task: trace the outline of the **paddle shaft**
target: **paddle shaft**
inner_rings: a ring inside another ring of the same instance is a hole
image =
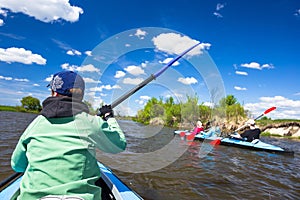
[[[268,109],[267,109],[264,113],[255,118],[254,120],[256,120],[260,118],[270,112],[276,109],[276,107],[272,107]],[[246,124],[241,127],[235,130],[235,132],[249,125],[247,124]]]
[[[154,74],[152,74],[145,80],[129,91],[117,99],[111,104],[111,108],[113,108],[120,104],[121,103],[129,97],[149,83],[153,80],[159,76],[171,66],[178,60],[183,56],[200,44],[201,43],[196,43],[198,44],[194,45],[188,49],[183,52],[179,55],[173,59],[162,68]]]

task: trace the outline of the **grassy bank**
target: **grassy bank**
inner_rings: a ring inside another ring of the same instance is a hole
[[[272,134],[268,132],[263,132],[262,131],[261,136],[268,137],[279,137],[289,139],[300,139],[300,135],[299,137],[287,136],[283,136],[279,134]]]
[[[7,111],[16,112],[20,112],[35,113],[39,113],[39,111],[36,111],[28,110],[20,106],[12,106],[0,105],[0,111]]]

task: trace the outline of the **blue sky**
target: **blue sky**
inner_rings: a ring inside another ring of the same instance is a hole
[[[118,113],[134,115],[150,97],[165,98],[172,96],[179,101],[183,101],[187,94],[198,94],[200,103],[210,104],[230,93],[256,117],[269,107],[276,106],[276,110],[267,115],[272,118],[300,118],[300,58],[299,54],[300,40],[300,0],[277,0],[213,1],[215,0],[165,1],[105,1],[31,0],[30,2],[22,0],[0,0],[0,105],[20,105],[20,100],[24,97],[30,95],[43,101],[51,93],[46,86],[54,73],[67,69],[77,71],[85,78],[87,87],[85,98],[96,107],[102,102],[109,104],[143,80],[159,70],[171,59],[197,42],[202,43],[155,80],[115,108]]]

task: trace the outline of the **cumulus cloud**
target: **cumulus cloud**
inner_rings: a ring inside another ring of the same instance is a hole
[[[147,96],[140,96],[139,99],[135,100],[135,102],[141,105],[144,105],[147,101],[151,99],[151,97]]]
[[[12,47],[6,49],[0,48],[0,61],[1,61],[9,63],[17,62],[25,64],[31,64],[35,63],[41,65],[45,65],[47,60],[40,55],[32,53],[30,50],[26,50],[23,48]]]
[[[116,71],[116,73],[114,77],[116,78],[120,78],[124,77],[126,73],[122,71]]]
[[[0,74],[0,79],[5,80],[9,80],[7,81],[12,80],[14,79],[12,77],[8,77],[2,76]]]
[[[160,60],[160,63],[164,64],[168,64],[172,59],[173,61],[173,58],[167,58],[161,62]],[[173,63],[172,66],[178,66],[180,63],[177,61]]]
[[[85,51],[84,53],[88,56],[92,56],[92,51]]]
[[[234,87],[235,90],[244,91],[248,89],[244,87],[234,86]]]
[[[225,4],[218,3],[216,7],[217,12],[218,11],[225,7]]]
[[[245,63],[240,65],[243,67],[248,68],[261,70],[265,68],[270,69],[274,68],[275,67],[271,64],[264,64],[262,65],[256,62],[253,62],[249,63]]]
[[[144,38],[146,35],[147,34],[146,31],[140,30],[142,29],[137,29],[136,33],[134,35],[141,39],[145,39]]]
[[[112,85],[114,86],[110,85],[103,85],[99,87],[94,87],[89,89],[90,91],[95,92],[101,92],[104,90],[102,89],[109,90],[116,89],[120,89],[120,86],[118,85]]]
[[[223,18],[223,17],[220,13],[216,12],[214,12],[213,15],[217,16],[219,18]]]
[[[83,77],[83,78],[86,84],[87,83],[101,83],[101,81],[99,80],[95,80],[91,78]]]
[[[225,4],[218,3],[216,6],[216,11],[212,14],[214,15],[218,17],[218,18],[222,18],[223,16],[218,12],[225,7]]]
[[[274,106],[278,109],[269,113],[267,117],[270,117],[276,119],[299,119],[300,117],[300,100],[294,100],[281,96],[274,96],[272,97],[261,97],[259,102],[255,103],[248,103],[244,105],[245,109],[249,110],[254,116],[255,117],[260,115],[261,114],[267,109],[273,106]]]
[[[140,83],[145,79],[141,78],[125,78],[123,81],[124,84],[127,84],[136,85]]]
[[[141,67],[132,65],[127,67],[124,69],[124,70],[129,73],[135,76],[142,75],[140,74],[145,74],[145,72]]]
[[[12,81],[13,80],[20,82],[29,82],[29,80],[24,78],[17,78],[9,77],[1,76],[0,74],[0,80]]]
[[[242,75],[247,76],[249,74],[247,72],[241,71],[236,71],[235,73],[239,75]]]
[[[4,22],[1,18],[0,20],[0,26],[3,26],[4,24]]]
[[[77,55],[81,55],[82,53],[80,51],[72,49],[73,50],[69,50],[68,49],[67,54],[72,56]]]
[[[7,13],[8,11],[0,8],[0,15],[5,16],[3,17],[7,17]],[[1,2],[1,1],[0,0],[0,2]]]
[[[152,40],[156,48],[161,51],[171,54],[180,54],[187,49],[200,42],[195,40],[194,40],[186,36],[181,36],[180,34],[174,33],[163,33],[153,38]],[[210,48],[211,44],[207,43],[202,43],[186,54],[188,56],[192,56],[199,55],[203,53],[203,50],[206,50]]]
[[[188,77],[184,78],[180,77],[179,79],[178,77],[178,82],[180,82],[186,85],[196,84],[198,81],[193,77]]]
[[[61,65],[62,69],[70,70],[71,71],[86,72],[95,72],[99,73],[100,71],[100,69],[96,68],[93,64],[89,64],[81,66],[71,65],[69,63],[65,63]]]
[[[83,13],[83,9],[79,7],[70,5],[69,0],[31,0],[29,4],[27,1],[13,0],[0,0],[0,7],[3,11],[3,9],[7,9],[12,12],[16,13],[20,12],[41,21],[46,23],[61,20],[61,19],[67,21],[71,22],[75,22],[79,20],[79,15]]]
[[[27,79],[22,79],[16,78],[13,80],[21,82],[29,82],[29,80]]]

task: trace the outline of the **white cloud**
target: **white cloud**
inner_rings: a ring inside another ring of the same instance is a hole
[[[96,68],[95,66],[91,64],[86,64],[88,65],[84,65],[77,68],[76,70],[80,72],[100,72],[100,69]]]
[[[103,90],[104,89],[109,90],[116,89],[120,89],[120,86],[118,85],[112,85],[114,86],[108,85],[103,85],[99,87],[90,88],[90,91],[95,92],[102,92]]]
[[[218,11],[225,7],[225,4],[218,3],[216,7],[217,12]]]
[[[151,98],[152,97],[148,96],[142,95],[144,96],[140,96],[140,99],[146,100],[150,100]]]
[[[145,105],[146,102],[152,98],[148,96],[140,96],[139,99],[138,99],[134,101],[140,105]]]
[[[52,75],[48,77],[43,81],[50,82],[52,80],[53,76],[53,73]]]
[[[188,77],[184,78],[180,77],[177,81],[182,83],[186,85],[196,84],[198,81],[193,77]]]
[[[0,75],[0,79],[5,80],[13,80],[13,78],[11,77],[5,77]]]
[[[239,71],[234,72],[239,75],[242,75],[247,76],[249,74],[247,72]]]
[[[29,80],[27,79],[22,79],[16,78],[13,80],[21,82],[29,82]]]
[[[1,18],[0,20],[0,26],[3,26],[4,24],[4,22]]]
[[[161,62],[160,60],[160,63],[167,64],[172,60],[174,59],[172,58],[167,58]],[[177,61],[173,63],[172,66],[178,66],[180,63]]]
[[[248,89],[244,87],[234,86],[234,87],[235,90],[244,91]]]
[[[35,63],[41,65],[45,65],[46,63],[46,59],[44,59],[41,55],[35,54],[34,54],[29,50],[25,50],[24,48],[20,48],[12,47],[6,49],[0,48],[0,61],[6,62],[8,63],[17,62],[25,64],[31,64]]]
[[[92,79],[93,78],[89,78],[83,77],[83,78],[86,84],[87,83],[101,83],[101,81]]]
[[[18,0],[0,0],[0,8],[3,8],[8,9],[12,12],[16,13],[20,12],[35,18],[36,19],[46,23],[56,21],[62,19],[66,21],[74,22],[78,21],[79,17],[79,15],[83,13],[83,12],[82,8],[75,6],[71,6],[69,2],[69,0],[31,0],[30,3],[28,1]]]
[[[126,67],[124,70],[133,75],[136,76],[143,74],[145,74],[144,70],[140,67],[138,66],[131,65],[131,66]]]
[[[120,78],[124,77],[126,73],[122,71],[116,71],[116,73],[114,77],[116,78]]]
[[[297,11],[293,14],[296,16],[300,16],[300,9],[296,10]]]
[[[100,71],[101,70],[97,68],[93,65],[91,64],[83,65],[85,66],[80,66],[80,67],[76,65],[70,65],[69,63],[65,63],[61,65],[62,69],[70,70],[71,71],[86,72],[95,72],[99,73]]]
[[[178,55],[180,54],[187,49],[195,45],[199,42],[190,38],[186,36],[181,36],[180,34],[174,33],[163,33],[152,39],[153,42],[155,46],[158,50],[172,54],[176,54]],[[203,50],[208,49],[210,48],[211,44],[207,43],[202,43],[199,45],[185,55],[191,56],[198,55],[203,53]]]
[[[213,15],[217,16],[219,18],[223,18],[223,17],[220,13],[216,12],[214,12]]]
[[[124,84],[127,84],[136,85],[142,82],[144,79],[140,78],[125,78],[123,81]]]
[[[252,63],[247,63],[241,64],[242,67],[255,69],[262,70],[264,68],[270,69],[274,68],[274,66],[270,64],[266,64],[260,65],[259,63],[255,62],[250,62]]]
[[[68,49],[67,54],[72,56],[77,55],[81,55],[82,53],[80,51],[72,49],[73,50],[69,50]]]
[[[141,39],[145,39],[144,38],[146,35],[147,34],[146,31],[140,30],[142,29],[137,29],[136,33],[134,35]]]
[[[255,117],[259,116],[260,114],[264,113],[264,111],[271,107],[275,106],[277,109],[274,111],[270,112],[267,116],[275,119],[300,119],[300,100],[292,100],[282,96],[276,96],[272,97],[263,97],[259,98],[260,102],[256,103],[248,103],[244,105],[245,109],[249,110],[254,116]]]
[[[92,51],[85,51],[84,53],[88,56],[92,56]]]
[[[216,6],[216,11],[212,14],[218,17],[219,18],[223,18],[223,16],[218,12],[225,7],[225,4],[218,3]]]
[[[7,13],[8,11],[0,8],[0,15],[5,16],[3,17],[7,17]]]
[[[3,80],[10,81],[15,80],[13,81],[24,82],[29,82],[29,80],[27,79],[21,78],[23,79],[19,78],[8,77],[2,76],[0,74],[0,81],[2,79]]]

